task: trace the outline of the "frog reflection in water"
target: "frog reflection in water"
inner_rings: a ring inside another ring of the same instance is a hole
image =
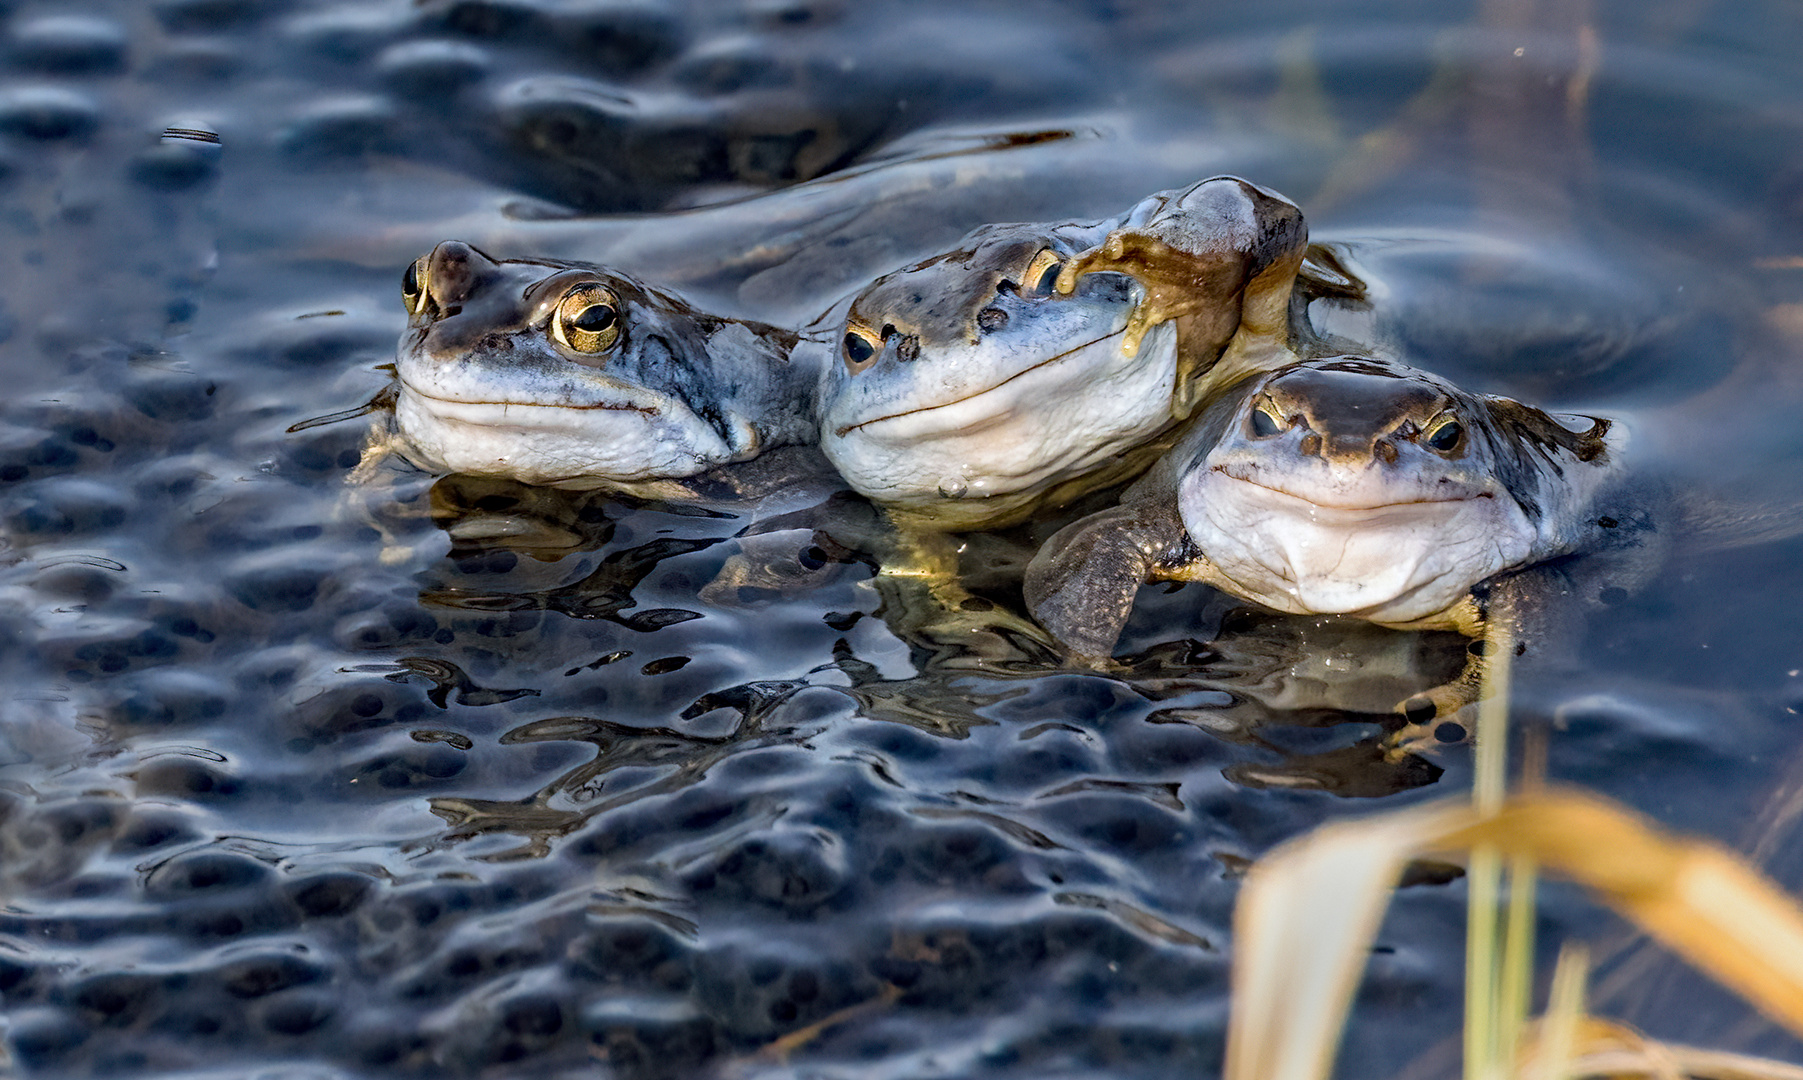
[[[611,492],[573,491],[526,485],[507,479],[454,475],[438,479],[429,490],[429,515],[451,541],[447,561],[421,574],[421,602],[432,607],[484,612],[546,611],[582,620],[603,620],[640,633],[703,617],[700,612],[680,607],[641,608],[635,592],[665,562],[721,544],[731,526],[728,516],[683,504],[668,508],[691,516],[697,525],[679,536],[662,535],[631,546],[611,549],[578,578],[568,572],[583,554],[611,547],[620,504],[639,501]]]
[[[1517,402],[1467,393],[1426,372],[1365,357],[1302,362],[1247,382],[1215,404],[1189,437],[1112,508],[1067,526],[1036,557],[1026,576],[1026,599],[1035,616],[1074,653],[1099,662],[1111,652],[1142,582],[1157,579],[1200,581],[1282,612],[1351,616],[1396,629],[1441,629],[1480,638],[1493,608],[1506,602],[1512,621],[1527,620],[1537,598],[1600,575],[1614,587],[1637,584],[1656,564],[1660,539],[1642,510],[1647,492],[1628,481],[1620,462],[1623,432],[1608,420],[1586,417],[1565,421]],[[1459,680],[1409,708],[1428,716],[1451,711],[1474,699],[1482,664],[1474,661]],[[1580,552],[1590,557],[1577,563],[1555,561]]]
[[[406,270],[402,292],[410,318],[397,357],[396,419],[404,455],[430,470],[514,478],[528,483],[574,488],[641,485],[692,478],[780,446],[814,443],[817,431],[812,396],[817,372],[797,350],[798,334],[772,326],[711,315],[618,271],[583,264],[542,260],[496,260],[458,241],[445,241]]]
[[[1194,610],[1196,590],[1184,590],[1161,602],[1161,612],[1188,605],[1191,609],[1170,626],[1214,628],[1207,643],[1186,639],[1161,642],[1121,659],[1113,674],[1139,695],[1163,705],[1146,717],[1146,723],[1190,725],[1226,742],[1252,748],[1256,755],[1227,764],[1225,777],[1240,786],[1322,791],[1346,797],[1378,796],[1435,782],[1443,771],[1426,757],[1394,751],[1393,744],[1409,724],[1393,710],[1395,703],[1456,679],[1466,656],[1466,640],[1454,633],[1397,632],[1360,621],[1281,615],[1219,596],[1204,601],[1202,613]],[[1438,726],[1433,733],[1441,741],[1462,739],[1464,730],[1451,722]]]

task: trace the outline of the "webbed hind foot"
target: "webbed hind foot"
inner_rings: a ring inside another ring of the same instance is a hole
[[[1398,703],[1392,710],[1406,721],[1386,739],[1389,753],[1397,756],[1468,741],[1475,731],[1476,705],[1489,694],[1491,639],[1481,637],[1469,642],[1466,662],[1458,676],[1451,681],[1414,695]]]

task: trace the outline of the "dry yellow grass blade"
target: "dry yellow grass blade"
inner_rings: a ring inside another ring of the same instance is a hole
[[[1668,835],[1622,808],[1591,796],[1553,790],[1510,800],[1496,816],[1446,834],[1434,848],[1462,848],[1481,841],[1533,860],[1598,892],[1608,904],[1697,967],[1704,970],[1798,1034],[1803,1034],[1803,911],[1793,899],[1727,851],[1707,842]]]
[[[1670,1074],[1664,1070],[1668,1064],[1682,1080],[1803,1080],[1803,1068],[1777,1061],[1672,1044],[1655,1044],[1647,1039],[1641,1047],[1601,1050],[1586,1053],[1573,1060],[1571,1077],[1607,1077],[1616,1080],[1643,1077],[1659,1080]]]
[[[1523,856],[1599,892],[1604,900],[1673,950],[1803,1035],[1803,912],[1791,898],[1726,852],[1707,843],[1666,835],[1625,809],[1593,797],[1553,789],[1512,798],[1487,819],[1465,802],[1438,804],[1331,826],[1288,843],[1253,865],[1236,911],[1232,1010],[1225,1080],[1326,1080],[1347,1008],[1396,879],[1411,858],[1488,844],[1506,854]]]
[[[1517,1075],[1524,1080],[1566,1080],[1574,1075],[1573,1063],[1580,1031],[1586,1018],[1584,1000],[1589,968],[1588,950],[1583,947],[1568,945],[1562,948],[1552,979],[1547,1010],[1536,1031],[1525,1039],[1526,1045],[1518,1050]]]
[[[1773,1060],[1654,1041],[1626,1026],[1585,1017],[1575,1032],[1573,1054],[1565,1062],[1565,1075],[1573,1078],[1608,1077],[1617,1080],[1640,1078],[1647,1080],[1803,1080],[1803,1067]],[[1540,1063],[1546,1039],[1544,1030],[1541,1039],[1532,1043],[1522,1051],[1522,1076],[1532,1076]]]
[[[1250,871],[1235,910],[1232,993],[1225,1080],[1323,1080],[1329,1073],[1349,1002],[1361,976],[1371,944],[1402,868],[1426,840],[1469,824],[1473,813],[1467,804],[1444,804],[1324,827],[1288,843],[1256,862]]]

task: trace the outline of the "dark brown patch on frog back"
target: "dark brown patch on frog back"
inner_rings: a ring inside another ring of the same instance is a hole
[[[1564,481],[1565,465],[1572,461],[1589,463],[1605,459],[1607,452],[1605,437],[1613,423],[1608,418],[1588,417],[1593,423],[1586,431],[1573,432],[1544,411],[1507,398],[1479,397],[1474,404],[1482,405],[1482,412],[1467,410],[1484,427],[1494,449],[1497,476],[1536,527],[1543,522],[1546,511],[1545,497],[1552,486]]]
[[[1534,447],[1556,469],[1559,464],[1555,451],[1563,451],[1581,462],[1592,462],[1607,454],[1606,436],[1613,424],[1608,418],[1588,416],[1592,426],[1581,432],[1571,431],[1543,410],[1505,398],[1487,397],[1483,400],[1498,431],[1505,434],[1519,445]]]

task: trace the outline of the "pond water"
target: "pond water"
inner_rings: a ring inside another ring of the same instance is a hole
[[[364,421],[286,430],[374,396],[402,325],[401,270],[445,237],[491,252],[612,261],[725,313],[800,324],[870,277],[940,250],[981,221],[1105,217],[1155,190],[1230,171],[1283,191],[1376,285],[1376,337],[1411,360],[1483,390],[1638,420],[1675,497],[1730,491],[1778,514],[1733,525],[1734,548],[1678,546],[1661,574],[1575,633],[1574,664],[1519,686],[1520,720],[1547,733],[1548,772],[1749,852],[1790,888],[1803,887],[1796,713],[1803,708],[1803,544],[1784,539],[1803,435],[1803,100],[1797,7],[1680,0],[1241,5],[642,0],[0,0],[0,815],[0,976],[5,1068],[26,1076],[1174,1077],[1220,1069],[1236,880],[1248,859],[1322,821],[1463,791],[1470,766],[1461,744],[1387,761],[1379,745],[1391,704],[1457,669],[1462,641],[1249,613],[1200,588],[1145,592],[1111,675],[1022,661],[1004,636],[943,622],[898,583],[853,562],[815,589],[747,608],[702,600],[747,520],[711,510],[422,475],[392,465],[353,485]],[[1352,1021],[1342,1076],[1449,1075],[1461,977],[1463,887],[1455,881],[1403,890]],[[1542,932],[1591,939],[1602,957],[1595,1006],[1666,1038],[1797,1058],[1803,1047],[1564,890],[1551,892]]]

